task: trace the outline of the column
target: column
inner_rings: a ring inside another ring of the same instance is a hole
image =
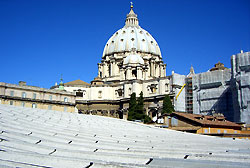
[[[104,67],[103,65],[104,70],[103,73],[104,77],[108,77],[108,69],[107,62],[104,62]]]
[[[109,63],[111,63],[111,70],[110,68],[111,72],[111,76],[114,76],[114,60],[113,60]]]
[[[127,79],[131,79],[132,75],[132,72],[131,67],[128,67],[126,72],[127,76],[126,74],[127,78]]]
[[[137,69],[137,79],[142,79],[143,75],[142,74],[142,69],[143,68],[139,67]]]
[[[160,73],[159,72],[160,68],[159,63],[156,63],[155,66],[155,76],[157,77],[161,76],[159,75]]]
[[[120,80],[125,80],[124,69],[122,67],[120,70]]]

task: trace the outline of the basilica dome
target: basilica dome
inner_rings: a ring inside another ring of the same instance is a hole
[[[147,53],[158,56],[161,58],[161,54],[160,49],[155,39],[145,30],[139,26],[139,23],[136,15],[133,10],[132,6],[129,14],[128,14],[126,19],[125,26],[113,34],[106,44],[103,53],[103,57],[111,55],[115,53],[120,53],[127,52],[131,51],[132,48],[136,48],[136,51],[139,52],[143,53]]]

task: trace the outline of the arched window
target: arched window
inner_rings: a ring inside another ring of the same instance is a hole
[[[10,91],[10,96],[14,97],[12,96],[14,96],[14,91]]]
[[[136,78],[137,78],[137,70],[132,70],[132,76]]]
[[[98,98],[102,98],[102,91],[98,91]]]
[[[24,92],[22,92],[22,98],[26,98],[26,93]]]
[[[124,73],[125,81],[127,77],[126,76],[126,70]]]
[[[33,99],[36,99],[36,93],[33,93]]]
[[[128,95],[130,96],[132,93],[132,89],[130,87],[128,90]]]
[[[64,97],[64,102],[68,102],[68,98],[66,97]]]
[[[52,110],[52,105],[48,105],[48,110]]]
[[[32,108],[37,108],[37,104],[33,103],[32,106]]]

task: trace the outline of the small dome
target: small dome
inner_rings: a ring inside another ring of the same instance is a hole
[[[124,64],[126,65],[127,64],[144,64],[144,61],[141,56],[137,55],[131,55],[127,56],[124,60]]]

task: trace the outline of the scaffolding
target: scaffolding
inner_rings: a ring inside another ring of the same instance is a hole
[[[187,80],[185,81],[186,85],[186,90],[185,95],[186,93],[185,98],[186,96],[185,102],[186,100],[185,104],[186,102],[186,111],[189,113],[193,113],[193,96],[192,81],[192,77],[188,77],[184,80]]]

